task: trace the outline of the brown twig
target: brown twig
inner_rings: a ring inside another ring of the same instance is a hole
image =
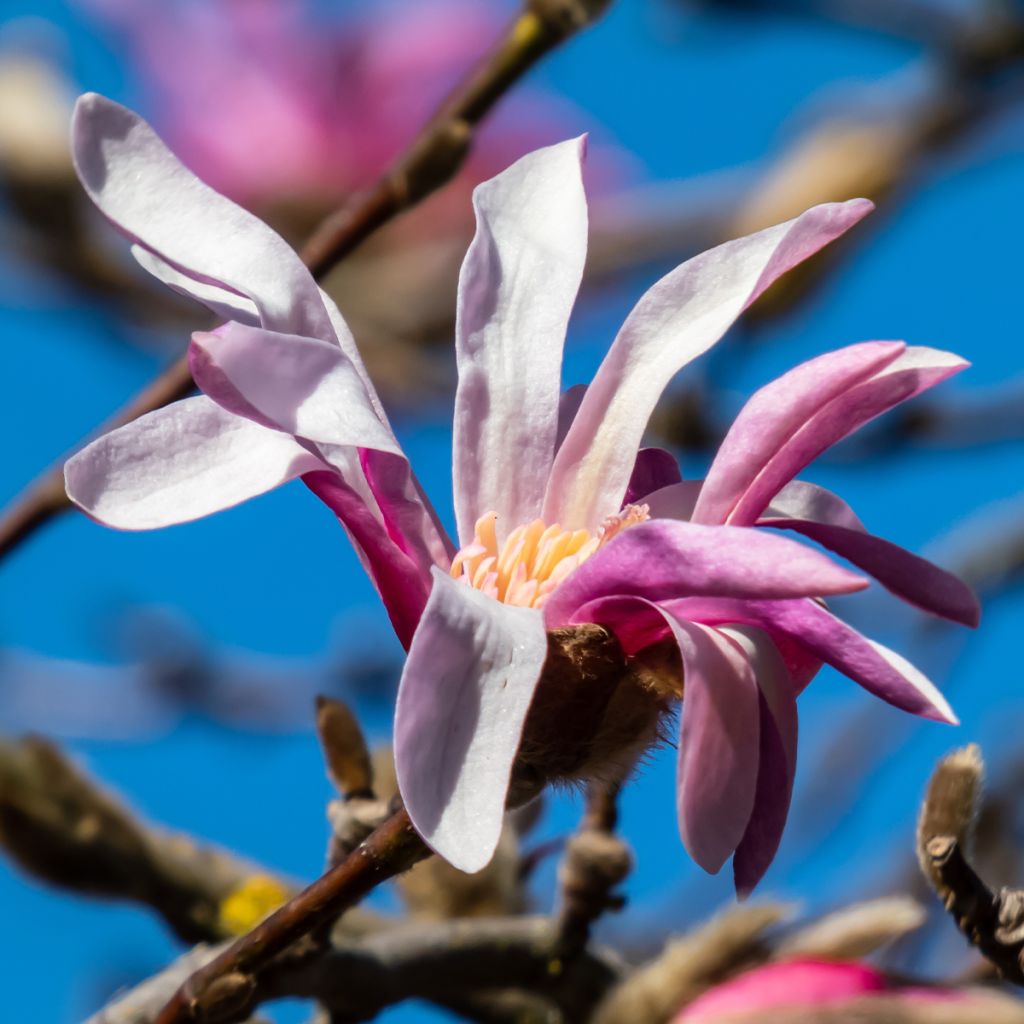
[[[917,852],[922,871],[967,939],[996,967],[1002,977],[1018,985],[1024,985],[1024,891],[1006,888],[994,893],[978,875],[968,860],[967,849],[972,839],[976,810],[980,797],[983,766],[979,749],[973,745],[948,755],[940,761],[931,779],[922,808],[917,833]]]
[[[204,1002],[230,985],[234,996],[244,989],[247,999],[255,993],[256,974],[293,943],[341,915],[380,883],[410,867],[431,852],[413,829],[406,810],[398,810],[342,862],[331,869],[247,934],[238,940],[194,974],[182,985],[156,1018],[154,1024],[179,1024],[191,1020],[202,1020]]]
[[[301,255],[318,281],[381,226],[449,181],[462,165],[472,145],[476,127],[504,95],[546,54],[599,17],[612,0],[524,0],[523,9],[490,53],[448,97],[406,151],[375,185],[326,218],[306,243]],[[0,560],[58,514],[72,507],[64,492],[62,466],[48,470],[23,492],[0,519]],[[185,357],[180,358],[102,429],[110,430],[189,394],[194,387]]]
[[[587,946],[593,925],[607,910],[621,910],[625,902],[624,897],[614,891],[624,881],[632,867],[632,855],[626,843],[613,833],[617,817],[618,784],[592,783],[588,789],[587,807],[579,831],[568,839],[559,873],[561,889],[561,905],[557,916],[558,954],[561,959],[570,961]]]

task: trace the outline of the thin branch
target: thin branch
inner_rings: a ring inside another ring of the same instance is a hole
[[[257,973],[291,945],[341,915],[380,883],[407,869],[430,853],[429,849],[415,832],[406,811],[402,807],[341,863],[335,866],[189,978],[177,991],[156,1019],[155,1024],[179,1024],[196,1019],[211,988],[218,989],[225,984],[223,978],[252,979],[253,987],[239,981],[249,991],[254,991]]]
[[[601,16],[612,0],[524,0],[523,9],[487,56],[448,97],[406,151],[375,185],[326,218],[308,241],[301,254],[315,277],[320,280],[381,226],[443,185],[457,173],[471,148],[477,126],[504,95],[546,54]],[[56,466],[33,482],[0,518],[0,560],[58,514],[72,507],[64,492],[62,465]],[[181,357],[102,429],[109,430],[188,395],[194,387],[185,356]]]

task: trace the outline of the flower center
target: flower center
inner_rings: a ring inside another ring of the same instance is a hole
[[[496,531],[497,513],[489,512],[476,521],[474,540],[458,552],[452,564],[451,575],[503,603],[525,607],[541,608],[554,588],[582,563],[624,529],[650,519],[647,505],[628,505],[621,512],[606,519],[600,529],[593,533],[587,529],[564,531],[558,523],[548,526],[540,519],[514,529],[499,548]]]

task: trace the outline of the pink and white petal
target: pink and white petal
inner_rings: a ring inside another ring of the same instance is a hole
[[[600,597],[631,594],[656,602],[697,595],[743,598],[784,598],[854,592],[868,585],[863,578],[840,567],[821,554],[805,546],[765,532],[727,527],[713,527],[669,520],[653,520],[629,527],[587,560],[553,591],[543,610],[548,628],[556,628],[572,620],[578,608]]]
[[[526,718],[547,654],[547,639],[541,615],[536,610],[505,605],[435,569],[433,589],[411,645],[400,683],[395,720],[395,755],[399,789],[414,826],[430,847],[455,867],[468,872],[478,872],[490,861],[500,836],[511,773]]]
[[[645,502],[649,495],[666,487],[679,484],[682,478],[677,459],[670,451],[656,447],[649,447],[638,450],[632,473],[623,500],[623,505]]]
[[[186,297],[193,299],[212,311],[221,319],[254,326],[259,324],[259,312],[252,301],[223,287],[195,279],[181,272],[151,251],[135,243],[131,248],[131,253],[141,267],[164,284]]]
[[[666,486],[645,496],[644,503],[648,506],[649,514],[652,519],[673,519],[690,522],[703,484],[701,480],[686,480]]]
[[[594,379],[554,463],[545,498],[544,519],[571,528],[592,528],[620,507],[647,422],[664,388],[678,371],[717,342],[739,316],[778,277],[848,230],[873,208],[867,199],[816,206],[794,220],[719,246],[689,260],[654,285],[631,312]]]
[[[363,565],[379,594],[402,646],[408,649],[427,602],[432,582],[430,570],[417,563],[392,539],[385,525],[375,513],[374,501],[356,489],[361,482],[356,472],[351,470],[345,475],[334,467],[303,475],[302,479],[309,489],[330,508],[346,531]]]
[[[760,742],[758,774],[753,812],[743,837],[736,850],[733,867],[736,890],[742,898],[752,892],[775,857],[788,815],[797,760],[798,720],[796,701],[797,688],[773,639],[759,629],[732,626],[719,629],[740,645],[751,665],[760,690]]]
[[[693,521],[713,524],[726,522],[735,505],[782,446],[816,414],[837,397],[892,363],[907,348],[903,342],[867,342],[830,352],[799,365],[757,391],[747,402],[728,431],[709,470]]]
[[[970,627],[978,626],[981,610],[977,597],[969,586],[953,574],[897,545],[863,530],[800,519],[761,518],[757,525],[793,530],[814,541],[850,562],[877,580],[892,593],[923,610]]]
[[[389,427],[379,420],[358,371],[340,347],[325,342],[229,323],[214,333],[193,335],[189,361],[197,384],[209,396],[234,413],[314,442],[323,458],[358,489],[363,475],[392,540],[414,561],[427,581],[433,565],[449,566],[452,546],[423,494]],[[361,450],[361,466],[352,465],[350,449]]]
[[[302,337],[231,322],[211,333],[195,332],[189,351],[190,364],[196,384],[204,393],[231,412],[319,444],[368,448],[400,454],[400,450],[392,432],[380,421],[354,365],[337,345],[314,338]]]
[[[530,153],[473,192],[478,227],[460,273],[456,328],[456,353],[459,376],[454,417],[454,485],[458,535],[463,546],[473,538],[475,520],[486,511],[497,511],[501,533],[539,516],[556,443],[562,352],[566,330],[583,271],[587,241],[587,211],[582,179],[584,139],[577,139]]]
[[[161,408],[95,440],[65,464],[66,489],[71,501],[105,525],[127,530],[151,529],[193,520],[233,506],[306,473],[325,468],[324,463],[295,439],[229,413],[205,396],[195,396]]]
[[[876,417],[964,369],[969,364],[956,354],[923,347],[909,347],[896,359],[876,375],[840,395],[823,408],[779,448],[734,506],[728,517],[730,525],[753,525],[784,485],[820,454]]]
[[[771,635],[782,634],[853,680],[874,695],[900,709],[933,720],[957,724],[957,719],[945,698],[933,683],[905,659],[880,644],[865,637],[813,600],[737,600],[695,597],[665,602],[665,606],[673,615],[710,625],[750,624],[764,629]]]
[[[626,655],[631,657],[648,647],[660,642],[668,637],[671,632],[666,615],[661,612],[656,604],[641,597],[621,595],[594,599],[578,608],[568,624],[573,625],[590,623],[599,624],[612,631]]]
[[[262,323],[266,328],[331,339],[334,335],[317,286],[296,253],[265,223],[205,185],[180,163],[141,117],[110,100],[90,92],[77,101],[72,123],[72,151],[77,174],[94,203],[126,235],[188,277],[227,288],[252,300],[259,309]]]
[[[679,828],[683,843],[693,860],[707,872],[717,873],[742,840],[753,810],[758,771],[760,716],[757,684],[749,661],[738,646],[718,631],[666,616],[682,657],[685,685],[677,766],[677,805]]]

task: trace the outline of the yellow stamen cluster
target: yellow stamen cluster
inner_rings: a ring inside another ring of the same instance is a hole
[[[541,608],[554,589],[583,562],[625,528],[647,520],[649,516],[648,506],[628,506],[617,515],[610,516],[596,533],[583,529],[572,531],[563,530],[558,523],[548,526],[540,519],[514,529],[500,546],[497,537],[497,513],[489,512],[476,521],[474,540],[457,554],[452,564],[451,575],[503,603],[524,607]]]

